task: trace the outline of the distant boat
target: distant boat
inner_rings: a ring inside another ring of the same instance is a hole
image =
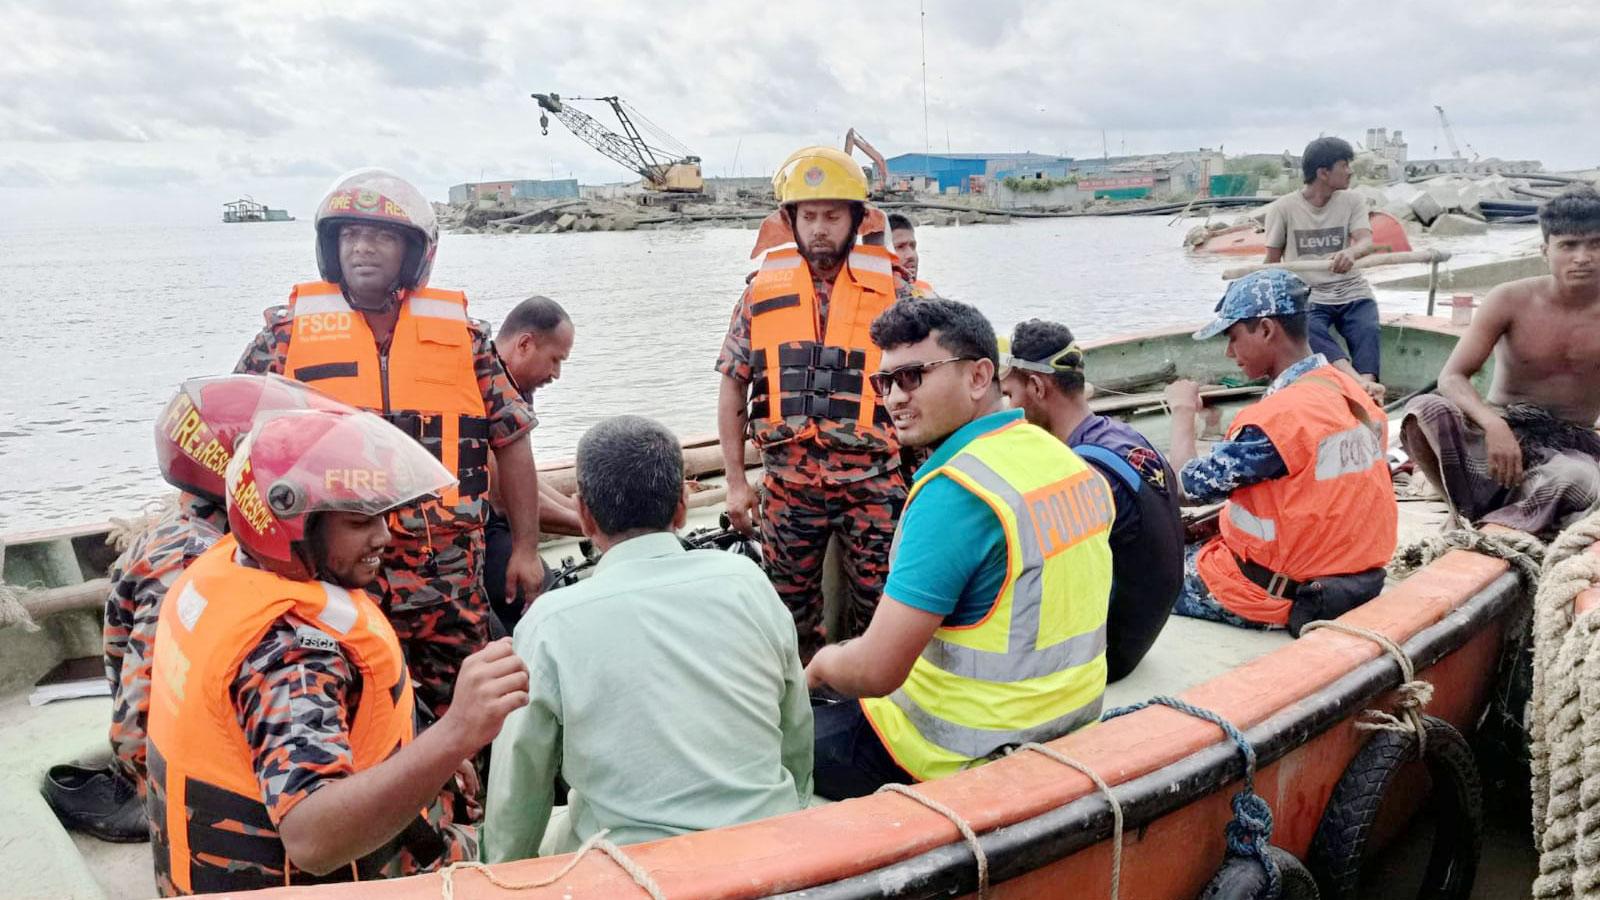
[[[1208,234],[1196,234],[1197,243],[1191,243],[1191,252],[1204,255],[1264,255],[1266,248],[1266,236],[1264,228],[1259,222],[1252,221]],[[1369,217],[1375,245],[1389,248],[1386,252],[1407,252],[1412,249],[1401,222],[1390,214],[1380,211],[1370,211]]]
[[[285,209],[274,209],[247,197],[224,204],[223,223],[294,221]]]

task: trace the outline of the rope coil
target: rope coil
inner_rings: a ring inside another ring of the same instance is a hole
[[[442,900],[455,900],[455,876],[459,871],[472,870],[479,872],[493,885],[505,890],[516,891],[531,890],[550,886],[565,877],[593,850],[597,849],[613,860],[653,900],[665,900],[665,894],[647,871],[606,838],[610,829],[601,829],[583,842],[566,864],[551,877],[527,882],[513,882],[502,879],[487,864],[473,860],[453,863],[440,871]]]
[[[1110,786],[1094,771],[1079,761],[1045,745],[1035,742],[1027,742],[1016,747],[1014,752],[1029,750],[1039,753],[1061,764],[1074,769],[1089,778],[1108,802],[1113,816],[1113,843],[1110,900],[1119,900],[1123,847],[1124,817],[1120,802],[1113,793]]]
[[[1254,858],[1262,867],[1265,877],[1262,896],[1271,898],[1279,896],[1282,888],[1282,873],[1276,860],[1267,851],[1274,825],[1273,815],[1269,804],[1255,792],[1253,780],[1256,766],[1256,752],[1243,733],[1218,713],[1163,694],[1135,704],[1109,710],[1100,717],[1105,721],[1155,705],[1162,705],[1211,723],[1219,728],[1240,753],[1244,761],[1244,784],[1230,802],[1235,817],[1226,825],[1227,855]]]
[[[987,896],[988,884],[988,860],[974,830],[964,817],[948,806],[917,791],[908,785],[889,783],[882,786],[875,793],[892,792],[911,798],[929,809],[942,815],[956,827],[976,858],[978,879],[977,897],[982,900]]]
[[[1325,629],[1356,637],[1364,638],[1376,643],[1396,661],[1402,674],[1402,683],[1397,690],[1396,706],[1403,718],[1381,710],[1367,708],[1361,715],[1366,719],[1355,724],[1356,730],[1410,732],[1416,735],[1418,759],[1426,756],[1426,729],[1423,722],[1421,710],[1432,698],[1434,687],[1430,682],[1416,678],[1414,664],[1407,653],[1394,641],[1384,634],[1359,626],[1332,620],[1317,620],[1302,627],[1302,635],[1317,629]]]

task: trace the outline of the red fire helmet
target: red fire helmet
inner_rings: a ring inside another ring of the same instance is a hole
[[[276,375],[233,374],[188,379],[180,387],[154,424],[158,463],[164,479],[174,486],[222,505],[225,499],[225,473],[239,438],[249,430],[260,413],[302,409],[320,409],[354,413],[352,408],[304,384]]]
[[[283,576],[303,580],[314,577],[308,554],[303,546],[310,514],[337,510],[377,516],[445,489],[456,482],[454,476],[416,441],[378,416],[365,412],[340,413],[316,410],[284,412],[263,417],[242,440],[227,470],[227,507],[230,529],[242,548],[261,565]]]

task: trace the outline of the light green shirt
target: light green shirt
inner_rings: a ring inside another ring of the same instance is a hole
[[[535,857],[552,812],[554,783],[559,774],[572,788],[565,832],[555,836],[556,852],[568,852],[603,827],[619,845],[761,819],[806,807],[812,793],[813,719],[793,621],[760,568],[744,556],[717,550],[686,551],[672,533],[652,533],[630,539],[607,550],[589,579],[540,597],[514,631],[514,647],[531,672],[530,704],[509,716],[493,746],[482,847],[486,862]]]

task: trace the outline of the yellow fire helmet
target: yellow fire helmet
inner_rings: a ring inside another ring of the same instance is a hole
[[[777,200],[784,204],[808,200],[840,200],[864,202],[868,199],[868,182],[862,168],[848,155],[839,150],[824,146],[811,146],[795,151],[779,168],[773,178],[774,193]]]

